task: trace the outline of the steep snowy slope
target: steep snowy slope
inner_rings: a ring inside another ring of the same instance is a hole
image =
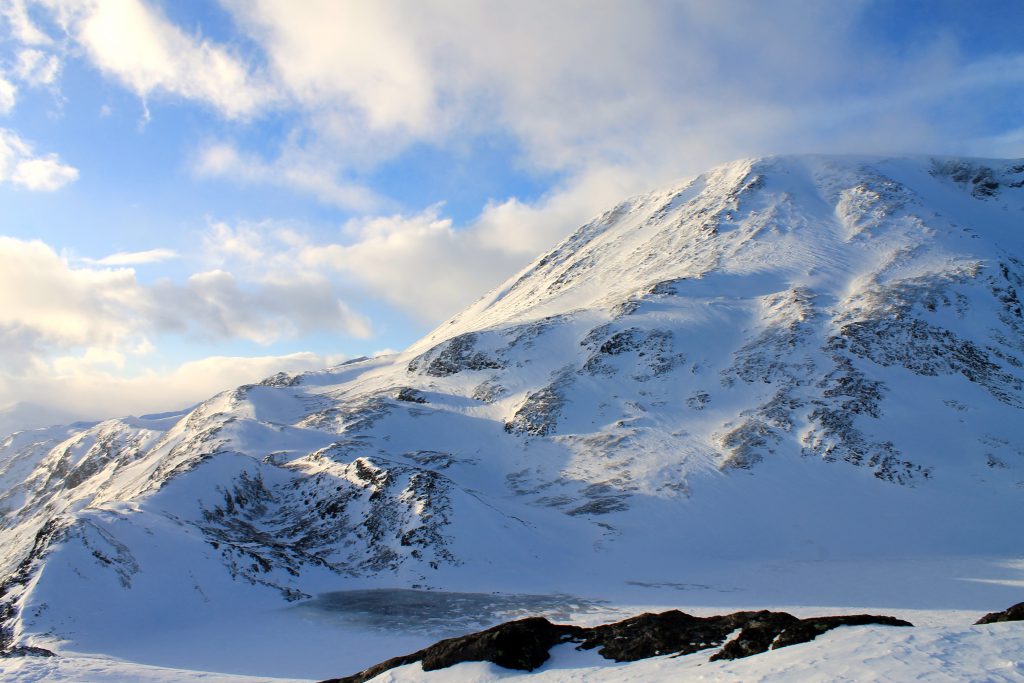
[[[270,609],[327,591],[382,586],[549,592],[597,591],[677,584],[684,575],[739,563],[913,558],[961,567],[948,557],[1020,558],[1024,504],[1024,161],[781,157],[731,163],[681,184],[619,204],[403,353],[297,376],[280,375],[212,398],[187,415],[110,421],[74,430],[24,432],[0,444],[3,641],[98,649],[131,640],[141,627],[178,627],[235,610]],[[897,594],[912,575],[895,575],[860,587],[862,602]],[[951,603],[945,607],[992,609],[1007,601],[1001,594],[990,605]],[[805,605],[826,599],[809,584]]]

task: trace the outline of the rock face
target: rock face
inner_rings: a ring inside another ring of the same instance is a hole
[[[55,656],[53,652],[44,648],[29,646],[17,646],[7,650],[0,651],[0,657],[51,657]]]
[[[0,643],[30,644],[35,633],[66,640],[110,633],[169,609],[210,615],[258,603],[271,608],[368,579],[396,586],[462,590],[479,575],[495,583],[476,590],[549,593],[581,574],[606,584],[664,579],[705,560],[1015,554],[1024,546],[1024,528],[998,528],[990,519],[1024,519],[1024,304],[1024,163],[1001,160],[780,157],[733,162],[667,188],[624,200],[401,354],[353,361],[321,372],[276,376],[219,395],[184,413],[31,431],[0,438]]]
[[[1012,606],[1002,611],[987,614],[976,622],[977,625],[1015,621],[1024,621],[1024,602]]]
[[[441,641],[418,652],[389,660],[351,676],[330,680],[323,683],[363,683],[390,669],[420,662],[424,671],[443,669],[459,663],[485,661],[510,669],[532,671],[548,660],[550,648],[560,643],[573,642],[582,650],[596,649],[602,657],[619,662],[629,662],[661,655],[688,654],[721,646],[736,629],[741,632],[711,657],[711,661],[722,659],[737,659],[812,640],[819,635],[837,627],[866,625],[913,626],[908,622],[887,616],[853,615],[799,619],[787,613],[766,611],[746,612],[703,618],[673,610],[658,614],[647,613],[618,622],[589,628],[554,624],[543,618],[536,617],[505,623],[480,632]]]
[[[575,626],[553,624],[544,618],[534,617],[505,623],[483,631],[455,638],[443,640],[418,652],[388,660],[354,675],[329,681],[324,683],[362,683],[388,670],[409,664],[420,662],[425,672],[447,668],[463,662],[487,661],[509,669],[531,671],[542,665],[549,657],[549,649],[557,644],[579,638],[586,630]]]

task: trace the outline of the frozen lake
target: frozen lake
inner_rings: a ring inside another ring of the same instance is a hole
[[[350,625],[390,631],[437,634],[441,636],[459,635],[506,621],[532,616],[543,616],[553,621],[570,621],[582,614],[607,611],[606,603],[564,594],[522,594],[454,592],[406,589],[370,589],[329,592],[298,605],[296,609],[324,618],[341,620]]]

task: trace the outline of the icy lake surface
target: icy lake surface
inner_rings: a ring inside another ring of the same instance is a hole
[[[299,605],[295,608],[320,617],[341,619],[350,624],[391,631],[426,632],[444,635],[459,635],[506,621],[531,616],[543,616],[553,621],[569,621],[581,614],[605,610],[604,602],[585,599],[567,594],[521,594],[454,592],[407,589],[369,589],[329,592]]]

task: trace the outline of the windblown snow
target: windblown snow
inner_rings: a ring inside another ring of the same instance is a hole
[[[969,617],[1019,601],[1024,574],[1024,198],[1024,161],[931,158],[777,157],[735,162],[614,207],[401,354],[347,363],[321,372],[278,376],[219,395],[188,412],[15,433],[0,442],[0,646],[37,645],[66,658],[0,663],[7,675],[62,677],[77,666],[95,666],[95,679],[134,665],[132,676],[162,680],[156,666],[239,674],[320,678],[345,674],[434,640],[440,630],[353,624],[348,613],[321,609],[324,593],[387,588],[553,598],[541,609],[596,619],[628,606],[821,606],[933,610],[934,637],[902,634],[891,644],[920,665],[929,649],[973,650],[968,668],[1002,666],[999,680],[1021,680],[1024,631],[1008,623],[988,642]],[[698,671],[713,680],[783,680],[834,641],[842,656],[871,660],[878,635],[869,629]],[[599,675],[560,657],[539,680],[650,680],[690,672],[690,658],[604,667]],[[482,623],[529,611],[515,600],[479,614]],[[501,677],[490,665],[461,665],[467,681]],[[896,661],[878,660],[878,680],[900,675]]]

